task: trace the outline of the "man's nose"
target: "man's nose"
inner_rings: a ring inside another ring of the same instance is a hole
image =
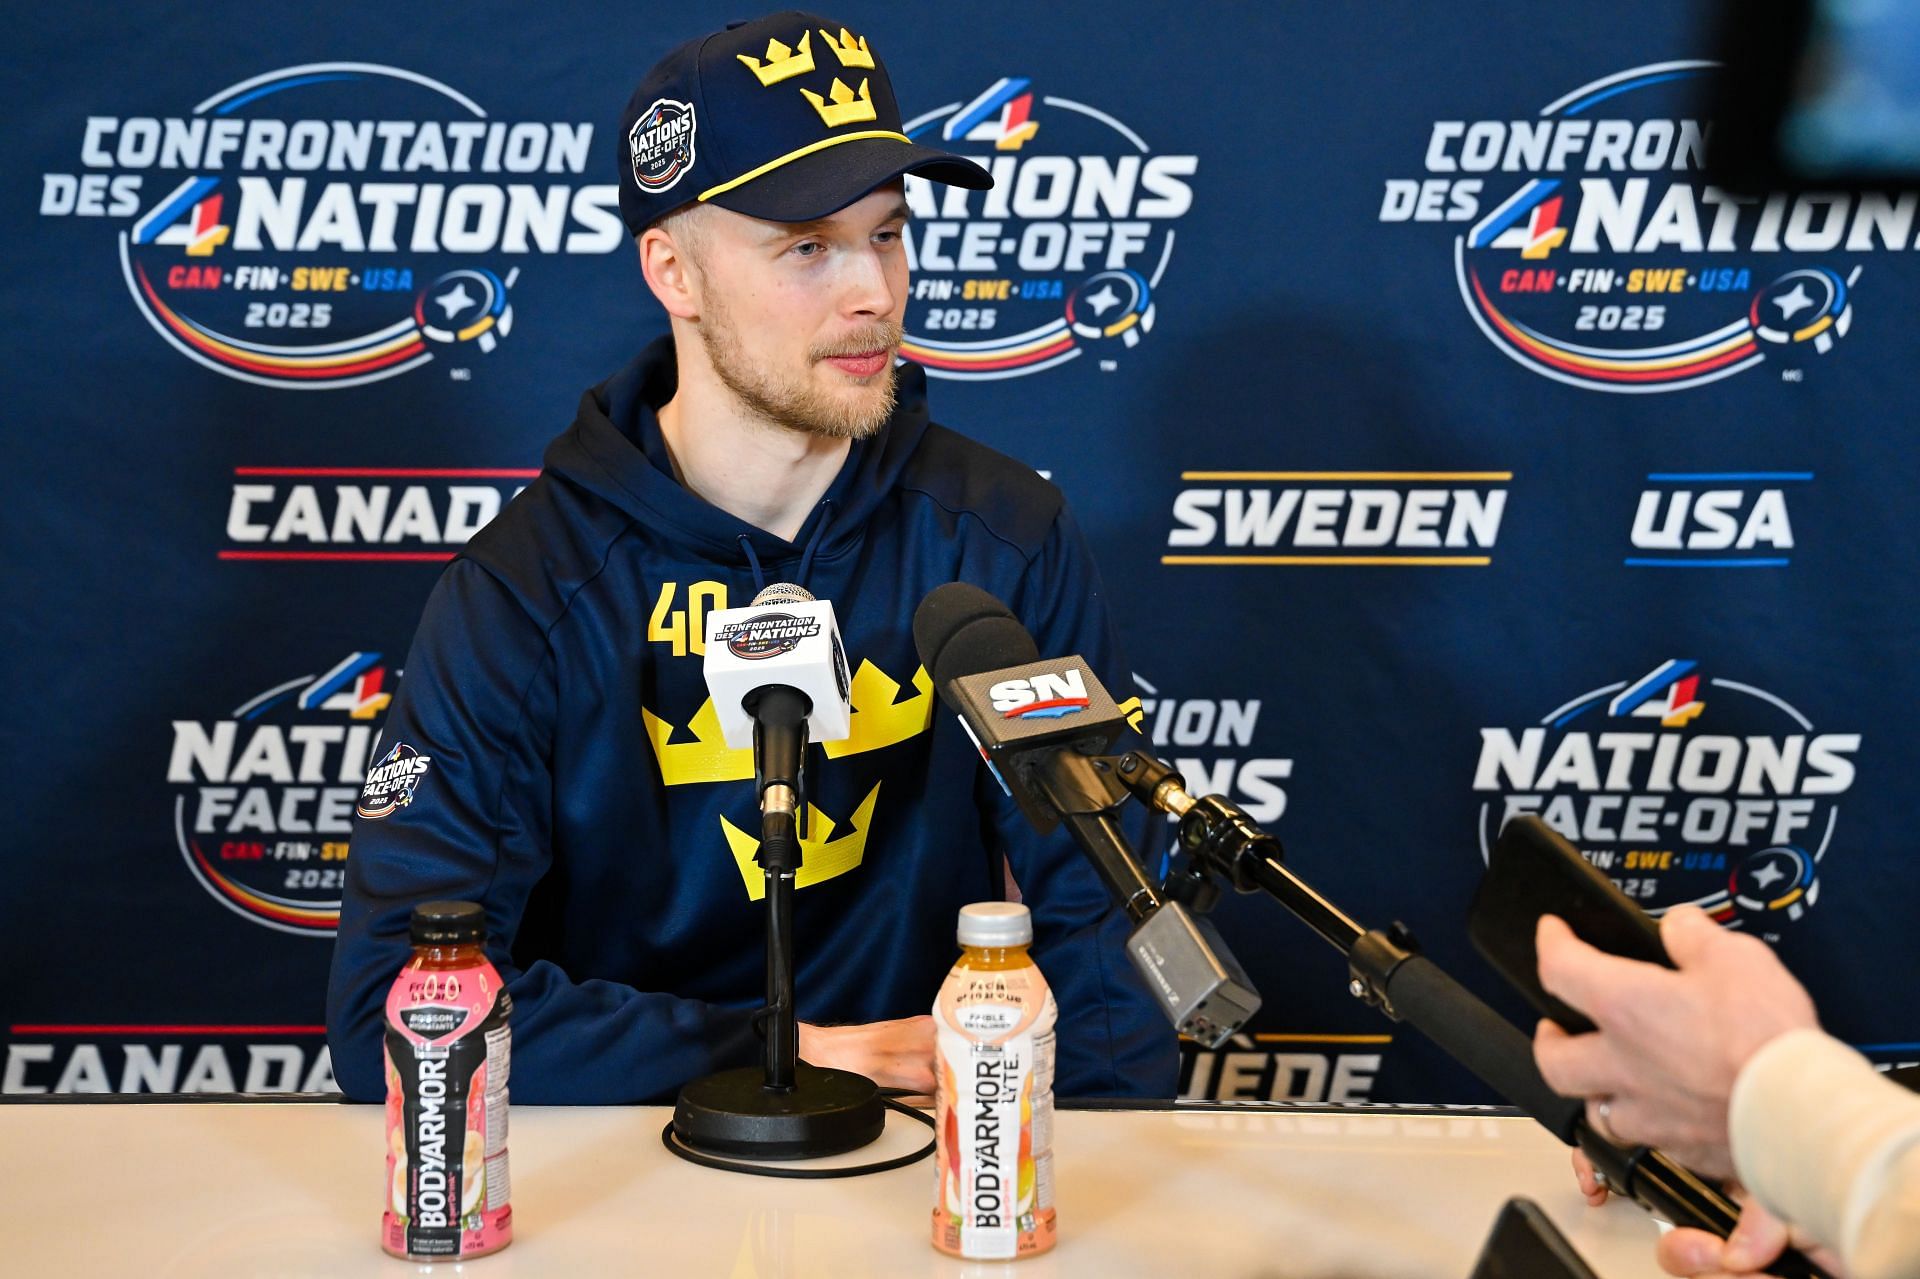
[[[843,304],[850,315],[862,317],[884,316],[892,313],[894,301],[885,269],[878,253],[871,251],[855,255],[848,265]]]

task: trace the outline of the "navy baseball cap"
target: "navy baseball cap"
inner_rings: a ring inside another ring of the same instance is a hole
[[[691,203],[708,202],[757,218],[794,223],[825,217],[904,173],[977,190],[993,186],[988,171],[968,159],[914,143],[906,136],[887,72],[865,37],[818,15],[790,10],[695,39],[679,47],[654,67],[631,97],[621,120],[619,196],[623,221],[634,236],[659,217]]]

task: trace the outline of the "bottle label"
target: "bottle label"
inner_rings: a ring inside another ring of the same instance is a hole
[[[441,971],[403,970],[387,999],[384,1051],[387,1083],[387,1195],[382,1240],[389,1252],[414,1257],[453,1258],[476,1255],[503,1247],[511,1235],[506,1152],[511,1000],[492,965],[484,960],[470,967]]]
[[[1055,1003],[1037,966],[1002,971],[955,969],[947,978],[935,1006],[937,1042],[936,1085],[937,1177],[932,1240],[941,1250],[972,1259],[1008,1259],[1048,1250],[1055,1239],[1051,1149]]]

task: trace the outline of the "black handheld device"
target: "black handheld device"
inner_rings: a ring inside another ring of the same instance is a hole
[[[1589,1018],[1546,992],[1539,982],[1535,935],[1538,918],[1549,913],[1563,918],[1580,939],[1608,954],[1672,967],[1660,939],[1658,924],[1538,815],[1522,815],[1509,820],[1500,834],[1469,912],[1469,934],[1476,948],[1500,974],[1526,997],[1536,1011],[1576,1035],[1595,1029]]]
[[[1516,1196],[1505,1203],[1468,1279],[1598,1279],[1591,1268],[1535,1202]]]

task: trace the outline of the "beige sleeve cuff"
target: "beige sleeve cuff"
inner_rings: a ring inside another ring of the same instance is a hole
[[[1738,1077],[1731,1097],[1729,1128],[1733,1161],[1743,1183],[1770,1210],[1838,1251],[1856,1279],[1920,1276],[1920,1097],[1881,1076],[1865,1058],[1821,1031],[1802,1029],[1775,1038],[1751,1058]]]

